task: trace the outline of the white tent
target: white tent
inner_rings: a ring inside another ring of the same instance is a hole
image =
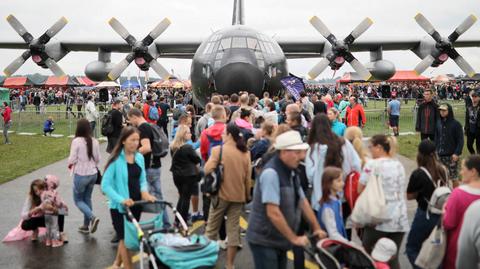
[[[117,83],[113,81],[104,81],[100,83],[95,86],[97,88],[102,88],[115,87],[119,87],[121,86]]]

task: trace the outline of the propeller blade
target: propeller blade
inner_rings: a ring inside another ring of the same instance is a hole
[[[113,81],[117,79],[129,65],[134,59],[135,55],[133,52],[131,52],[120,62],[112,69],[108,75],[108,78]]]
[[[353,41],[363,34],[365,31],[369,29],[369,28],[373,23],[373,21],[369,18],[367,17],[353,30],[348,37],[344,39],[345,43],[349,44],[353,43]]]
[[[331,43],[334,44],[336,40],[335,36],[331,33],[327,26],[316,16],[313,16],[310,20],[310,22],[315,29],[324,37]]]
[[[420,13],[419,13],[414,17],[416,21],[427,33],[433,37],[436,42],[440,42],[441,40],[441,38],[439,34],[435,29],[433,25]]]
[[[330,62],[327,58],[322,58],[308,73],[308,79],[313,79],[317,77],[329,66]]]
[[[364,81],[368,81],[372,76],[372,75],[366,68],[366,67],[355,58],[349,62],[349,63],[356,72]]]
[[[171,23],[171,21],[167,18],[165,18],[142,40],[142,43],[147,46],[148,46],[157,38],[168,28]]]
[[[152,69],[161,77],[164,79],[168,79],[170,75],[169,73],[157,60],[153,59],[149,64]]]
[[[470,77],[472,77],[475,75],[475,71],[469,63],[460,55],[459,55],[454,59],[453,59],[462,71]]]
[[[432,55],[428,55],[418,64],[417,65],[414,70],[417,74],[418,75],[419,75],[425,71],[428,67],[430,67],[435,60],[433,56]]]
[[[108,22],[108,23],[124,40],[131,46],[133,46],[135,44],[136,40],[128,31],[116,18],[112,17]]]
[[[68,21],[65,17],[61,17],[57,22],[48,29],[45,33],[48,37],[52,38],[54,36],[61,30],[65,27],[68,22]]]
[[[448,38],[451,42],[455,42],[458,38],[461,35],[465,32],[477,21],[477,17],[476,16],[472,14],[467,17],[455,30]]]
[[[9,15],[6,19],[7,21],[16,32],[23,38],[26,43],[30,43],[33,39],[33,37],[20,22],[15,16],[11,15]]]
[[[66,75],[62,69],[60,67],[53,59],[49,58],[48,57],[45,61],[45,65],[49,68],[56,77],[62,77]]]
[[[4,73],[7,77],[10,76],[16,72],[25,62],[31,55],[30,50],[26,50],[26,51],[22,53],[22,55],[17,58],[4,69]]]

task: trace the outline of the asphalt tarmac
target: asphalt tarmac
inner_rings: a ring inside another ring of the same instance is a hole
[[[33,268],[46,268],[50,269],[63,268],[108,268],[114,260],[117,246],[109,242],[113,236],[113,231],[106,199],[102,194],[98,186],[96,186],[92,197],[94,214],[101,219],[97,232],[87,236],[76,231],[83,221],[83,216],[75,206],[72,195],[73,180],[67,169],[66,159],[37,170],[0,186],[0,206],[2,214],[0,224],[0,235],[2,239],[12,228],[19,224],[21,210],[27,195],[30,182],[35,179],[42,178],[47,174],[54,174],[60,178],[60,194],[69,206],[70,215],[65,218],[65,230],[69,239],[69,243],[59,248],[46,247],[42,242],[33,243],[27,240],[0,244],[0,269]],[[171,158],[166,156],[162,161],[162,189],[166,200],[176,203],[178,195],[169,170]],[[242,239],[244,248],[237,253],[236,262],[236,268],[253,268],[253,263],[250,251],[246,242]],[[408,176],[414,168],[415,163],[400,156],[401,160],[405,167]],[[402,246],[400,255],[401,263],[401,268],[411,268],[403,252],[405,247]],[[220,251],[219,258],[216,268],[224,268],[225,251]],[[202,233],[204,228],[201,222],[196,222],[192,229],[197,233]],[[409,202],[409,216],[411,222],[416,206],[415,202]],[[105,150],[105,143],[101,146],[102,156],[102,168],[108,156]],[[313,262],[306,262],[306,268],[318,268]],[[134,259],[135,264],[139,269],[138,255]],[[293,268],[290,258],[288,268]],[[245,227],[247,223],[242,220],[241,224]]]

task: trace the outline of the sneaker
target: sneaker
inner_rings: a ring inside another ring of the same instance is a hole
[[[68,238],[65,232],[61,232],[63,233],[60,233],[60,240],[65,244],[69,242],[68,239]]]
[[[117,234],[115,233],[114,237],[112,238],[110,242],[113,244],[115,244],[119,242],[119,239]]]
[[[89,232],[93,234],[97,229],[99,223],[99,219],[97,217],[93,217],[90,222],[90,228]]]
[[[49,247],[52,246],[52,240],[48,239],[46,239],[45,244],[45,246]]]
[[[38,241],[38,236],[39,232],[38,229],[35,229],[32,234],[31,239],[32,242],[34,242]]]
[[[82,226],[78,228],[78,231],[81,233],[85,234],[89,234],[89,228],[85,226]]]
[[[202,213],[198,212],[196,214],[192,214],[191,221],[193,223],[197,221],[200,221],[204,219],[204,217]]]
[[[52,240],[51,245],[51,246],[55,248],[55,247],[59,247],[63,246],[64,243],[62,241],[58,240]]]

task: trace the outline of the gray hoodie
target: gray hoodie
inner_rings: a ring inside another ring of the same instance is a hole
[[[471,204],[465,212],[462,226],[458,242],[458,250],[456,264],[456,268],[469,269],[476,269],[480,268],[480,199]]]

